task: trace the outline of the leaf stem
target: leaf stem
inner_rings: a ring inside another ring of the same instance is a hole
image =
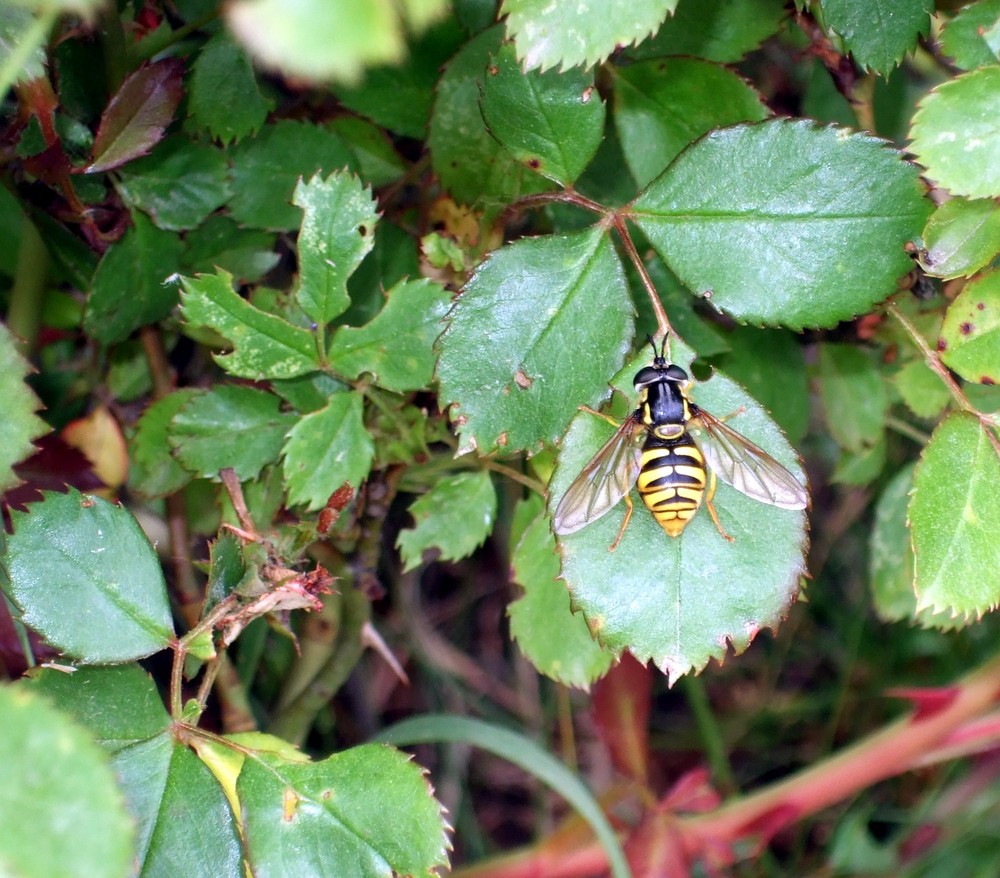
[[[975,409],[942,361],[938,352],[932,349],[916,327],[901,311],[894,303],[890,302],[886,307],[887,312],[893,316],[905,330],[922,353],[928,365],[943,381],[960,407],[964,410],[981,417],[979,412]]]
[[[619,235],[627,254],[638,272],[651,303],[656,318],[659,331],[662,337],[666,338],[672,333],[670,324],[655,287],[649,275],[645,265],[636,248],[629,232],[624,215],[616,213],[613,220],[614,226]]]
[[[890,415],[886,419],[886,426],[898,433],[905,436],[922,445],[926,445],[930,439],[930,435],[920,430],[901,419]]]
[[[912,322],[908,319],[894,303],[890,301],[885,308],[903,327],[922,353],[929,367],[941,378],[961,409],[975,416],[979,421],[996,454],[1000,457],[1000,436],[997,435],[995,422],[991,417],[975,408],[941,359],[939,352],[931,348]]]

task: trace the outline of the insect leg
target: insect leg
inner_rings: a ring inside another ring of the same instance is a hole
[[[728,534],[722,526],[716,510],[714,506],[713,499],[717,484],[717,479],[713,471],[710,475],[709,487],[705,497],[705,503],[716,527],[722,537],[731,543],[735,541],[735,538]]]
[[[634,507],[629,493],[625,493],[623,497],[627,508],[622,524],[614,541],[609,547],[610,552],[615,551],[623,536],[626,528],[630,520]]]

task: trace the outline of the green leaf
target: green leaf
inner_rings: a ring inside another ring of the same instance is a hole
[[[938,417],[951,399],[950,392],[940,377],[921,358],[907,363],[893,377],[893,382],[904,403],[920,418],[929,419]]]
[[[352,175],[335,173],[323,180],[317,174],[307,183],[300,179],[293,196],[293,203],[305,211],[298,240],[300,277],[297,300],[307,315],[316,323],[322,326],[344,311],[350,303],[346,281],[373,246],[375,226],[378,220],[375,202],[369,189]]]
[[[864,69],[872,69],[885,74],[899,64],[905,54],[914,49],[918,38],[927,34],[934,5],[932,0],[822,0],[822,10],[826,25],[840,35],[857,63]]]
[[[607,396],[607,379],[621,366],[632,335],[632,308],[622,267],[604,228],[594,227],[584,232],[567,235],[522,239],[493,253],[477,270],[452,310],[448,326],[439,342],[440,356],[438,371],[442,402],[450,405],[463,449],[534,450],[557,439],[580,404],[594,405]]]
[[[140,68],[127,77],[104,111],[93,145],[93,159],[85,172],[92,173],[113,169],[148,152],[162,137],[164,131],[172,120],[182,97],[182,78],[184,67],[179,59],[167,58]]]
[[[979,67],[996,63],[998,57],[985,40],[985,33],[1000,20],[1000,0],[978,0],[965,6],[951,19],[944,24],[940,36],[941,51],[952,59],[957,67],[969,70]]]
[[[711,658],[722,661],[730,645],[737,654],[744,650],[762,628],[777,626],[797,592],[804,565],[806,514],[759,503],[720,482],[713,500],[723,527],[735,540],[730,544],[721,537],[706,509],[698,511],[679,538],[668,538],[633,490],[634,514],[616,551],[608,551],[624,520],[626,504],[622,503],[578,532],[561,537],[562,571],[574,606],[581,609],[602,645],[617,656],[627,649],[642,664],[652,659],[672,683],[688,672],[701,670]],[[805,477],[792,448],[756,401],[732,381],[717,372],[711,380],[693,386],[690,397],[699,405],[720,417],[741,411],[727,423],[786,466],[805,485]],[[549,508],[554,511],[569,485],[592,456],[612,435],[613,427],[600,418],[583,411],[573,421],[563,441],[557,467],[549,488]],[[632,380],[638,368],[648,365],[648,354],[631,362],[615,377],[614,386],[633,400]],[[688,368],[692,353],[674,341],[671,360]]]
[[[270,876],[351,875],[361,878],[390,878],[396,874],[432,878],[434,868],[447,865],[447,842],[440,807],[432,796],[421,769],[404,754],[386,745],[369,744],[343,751],[316,763],[290,762],[262,753],[245,761],[237,785],[249,858],[257,874]]]
[[[66,654],[89,663],[116,663],[137,659],[166,648],[174,632],[162,571],[157,557],[134,517],[125,508],[72,490],[65,494],[45,492],[43,502],[31,504],[28,513],[11,512],[14,533],[8,540],[6,566],[10,579],[9,596],[20,609],[24,623]]]
[[[356,488],[368,475],[374,454],[374,444],[364,425],[362,397],[353,391],[333,394],[326,407],[301,418],[288,433],[283,449],[285,478],[288,486],[289,499],[292,504],[303,504],[311,511],[322,508],[334,491],[346,483]]]
[[[183,255],[182,269],[188,274],[210,274],[219,269],[234,275],[238,283],[251,283],[257,281],[276,266],[280,258],[275,251],[276,235],[267,232],[243,229],[227,216],[216,215],[208,218],[205,222],[185,236],[186,251]]]
[[[484,122],[479,102],[491,57],[499,50],[501,30],[495,26],[465,44],[445,68],[438,84],[427,143],[431,153],[432,165],[442,184],[456,201],[470,205],[479,203],[495,211],[519,197],[551,188],[551,184],[525,167],[497,142]]]
[[[879,478],[886,466],[887,454],[887,444],[884,430],[879,435],[873,444],[864,446],[857,452],[842,450],[836,465],[830,477],[831,483],[858,486],[867,486]]]
[[[915,560],[915,585],[919,607],[977,617],[1000,604],[1000,541],[995,537],[1000,530],[1000,456],[996,435],[992,437],[972,414],[961,412],[950,415],[936,429],[917,466],[909,511]]]
[[[1000,384],[1000,269],[985,274],[969,283],[949,306],[942,327],[938,347],[945,363],[968,381],[986,384]]]
[[[928,274],[947,279],[971,275],[991,262],[1000,250],[1000,210],[991,199],[970,200],[954,197],[938,207],[930,218],[923,233],[924,251],[920,264]]]
[[[352,84],[360,80],[365,65],[401,61],[405,51],[402,23],[393,4],[379,0],[356,2],[352,0],[301,0],[293,4],[278,0],[235,0],[226,9],[229,27],[261,63],[293,77],[321,81],[335,78]]]
[[[410,56],[402,63],[369,68],[362,82],[356,86],[333,85],[333,90],[342,104],[346,107],[394,133],[416,139],[424,139],[434,99],[434,90],[443,66],[466,40],[466,34],[451,16],[412,43]],[[490,9],[490,21],[494,17]]]
[[[425,279],[413,281],[401,281],[388,292],[386,305],[369,323],[360,328],[340,327],[334,336],[329,351],[330,366],[341,375],[354,380],[363,372],[371,373],[378,385],[392,391],[403,392],[427,388],[432,380],[434,361],[432,346],[441,331],[443,319],[451,302],[451,294],[439,285]]]
[[[201,613],[203,617],[216,605],[234,592],[244,578],[247,570],[241,542],[230,531],[223,531],[216,540],[210,543],[210,565],[208,581],[205,590],[205,603]]]
[[[177,234],[159,230],[142,213],[133,213],[133,225],[120,240],[107,250],[97,268],[84,312],[84,330],[103,344],[110,345],[124,340],[137,328],[159,321],[173,309],[177,302],[177,290],[170,278],[180,258],[182,246]]]
[[[827,424],[836,441],[842,448],[855,453],[876,442],[884,431],[888,408],[888,395],[882,378],[871,358],[865,351],[853,345],[834,343],[824,343],[820,346],[819,359],[820,393],[826,415]]]
[[[869,574],[875,611],[885,621],[918,621],[926,627],[954,628],[961,624],[961,620],[946,613],[934,614],[929,607],[918,612],[914,584],[914,557],[907,515],[913,483],[914,465],[908,465],[898,472],[884,488],[875,507],[875,517],[869,544]]]
[[[173,392],[151,404],[143,413],[129,444],[129,476],[131,488],[144,497],[161,497],[178,491],[192,479],[192,474],[181,466],[171,452],[168,440],[172,418],[198,393],[192,387]]]
[[[407,171],[407,164],[394,147],[386,132],[365,119],[344,115],[333,120],[331,126],[354,156],[361,178],[370,185],[377,187],[384,186],[400,178]]]
[[[618,48],[640,42],[656,31],[668,14],[673,12],[679,0],[651,0],[640,5],[624,0],[584,0],[571,4],[554,4],[545,0],[503,0],[500,13],[507,16],[507,34],[514,41],[518,58],[524,62],[526,69],[556,67],[590,66],[607,58]]]
[[[385,304],[385,291],[407,277],[418,277],[421,272],[416,239],[383,218],[376,227],[374,248],[348,280],[348,288],[352,301],[351,307],[341,316],[339,322],[355,326],[366,323],[372,319]]]
[[[191,69],[189,103],[190,115],[195,124],[224,145],[238,141],[260,129],[273,105],[273,101],[262,96],[250,59],[241,47],[237,45],[226,31],[220,31],[203,46]]]
[[[187,747],[164,735],[124,748],[116,754],[114,765],[139,826],[140,875],[182,875],[194,878],[240,878],[246,874],[243,868],[241,844],[234,816],[222,788],[208,769]]]
[[[966,73],[946,82],[929,92],[920,102],[911,127],[911,150],[934,182],[956,194],[972,198],[1000,196],[1000,66],[995,65]]]
[[[162,734],[168,730],[170,721],[155,683],[148,673],[135,663],[117,666],[77,668],[73,675],[52,669],[39,669],[25,685],[42,693],[60,709],[66,711],[90,731],[104,749],[111,755],[131,745]]]
[[[646,260],[646,267],[661,302],[670,320],[673,332],[703,357],[709,357],[729,350],[729,345],[725,334],[718,324],[705,317],[703,303],[691,296],[689,291],[653,252]],[[640,338],[657,333],[657,323],[647,293],[636,277],[632,282],[633,300],[638,312],[636,324],[636,336]],[[632,266],[626,265],[629,271],[631,276]]]
[[[646,187],[690,143],[711,130],[744,121],[759,121],[771,114],[753,87],[732,71],[711,62],[690,58],[665,58],[613,69],[614,119],[628,166],[640,187]]]
[[[7,828],[0,836],[0,857],[4,875],[37,878],[60,876],[67,878],[123,878],[131,872],[133,829],[107,758],[86,731],[24,686],[13,687],[0,685],[0,710],[4,730],[0,740],[0,824]]]
[[[642,59],[672,55],[686,55],[724,63],[736,62],[778,31],[781,21],[787,14],[783,0],[681,0],[673,16],[667,18],[655,36],[626,53],[633,58]]]
[[[43,76],[45,72],[45,54],[43,46],[45,35],[40,26],[38,18],[31,10],[10,4],[3,4],[0,8],[0,69],[13,71],[13,82],[27,82]],[[11,79],[4,78],[4,93],[11,83]]]
[[[582,614],[572,612],[569,594],[563,584],[557,581],[559,574],[559,561],[548,517],[543,511],[540,498],[534,497],[530,502],[536,514],[511,552],[513,580],[523,587],[524,594],[511,603],[508,610],[511,634],[529,660],[541,673],[564,684],[586,689],[595,680],[607,673],[613,663],[613,655],[601,648],[592,635]],[[559,633],[558,638],[551,635],[556,629]]]
[[[232,194],[228,165],[223,153],[215,147],[194,143],[180,136],[163,140],[151,155],[137,159],[121,170],[116,187],[128,205],[145,211],[159,228],[170,230],[183,230],[196,228],[212,213],[228,201]]]
[[[895,290],[897,279],[913,267],[904,246],[920,234],[930,209],[915,168],[879,139],[802,121],[773,120],[753,125],[740,125],[711,133],[686,150],[634,203],[635,221],[674,272],[690,288],[739,320],[793,327],[829,326],[863,312]]]
[[[295,414],[279,412],[281,400],[272,394],[243,386],[217,385],[212,390],[200,392],[182,407],[172,420],[169,441],[181,463],[189,470],[203,477],[217,479],[221,469],[233,468],[240,482],[256,477],[264,466],[278,459],[285,435],[295,422]]]
[[[232,277],[223,270],[216,274],[182,279],[181,311],[185,320],[195,326],[208,326],[233,343],[234,350],[228,354],[215,356],[216,362],[231,374],[256,380],[296,377],[318,369],[320,365],[315,335],[305,329],[294,326],[279,317],[257,309],[233,290]]]
[[[134,850],[139,865],[133,874],[147,876],[183,874],[195,878],[237,878],[242,875],[240,846],[235,820],[221,787],[197,757],[171,735],[171,722],[152,679],[136,665],[113,668],[83,668],[71,676],[46,670],[30,686],[46,695],[91,730],[108,753],[113,754],[112,765],[139,833]]]
[[[348,385],[338,380],[328,373],[314,372],[299,378],[271,381],[271,389],[280,396],[299,412],[305,414],[324,408],[333,394],[350,389]]]
[[[420,743],[456,742],[482,749],[519,767],[565,799],[589,826],[607,858],[612,878],[632,878],[629,866],[615,830],[610,825],[601,805],[582,781],[562,762],[529,737],[484,721],[451,714],[427,714],[402,721],[380,732],[379,739],[402,746],[409,746]]]
[[[14,466],[30,456],[34,450],[33,441],[51,430],[35,413],[41,408],[41,403],[26,381],[30,367],[19,352],[13,337],[5,325],[0,324],[0,396],[4,401],[4,411],[0,426],[0,493],[22,483],[13,471]]]
[[[440,549],[440,560],[457,560],[468,556],[483,543],[492,530],[495,521],[497,505],[496,493],[489,473],[484,470],[461,473],[441,479],[432,489],[411,504],[409,510],[414,519],[415,527],[401,530],[397,542],[404,564],[404,571],[412,570],[422,563],[424,552],[433,548]]]
[[[299,178],[309,178],[318,173],[328,173],[346,167],[353,170],[354,159],[336,132],[319,126],[290,120],[283,120],[265,127],[258,135],[241,140],[229,153],[233,166],[234,196],[228,205],[232,218],[246,226],[276,231],[286,231],[299,228],[302,213],[290,203]]]
[[[494,58],[483,83],[482,112],[490,132],[518,161],[545,177],[566,186],[575,181],[596,153],[603,134],[605,111],[604,103],[595,89],[593,75],[577,71],[538,73],[521,71],[512,46],[504,44]]]
[[[793,443],[799,443],[806,435],[809,418],[809,390],[806,366],[801,347],[793,334],[783,330],[767,330],[749,327],[735,327],[726,337],[730,350],[712,359],[713,364],[734,380],[739,382],[772,416]]]

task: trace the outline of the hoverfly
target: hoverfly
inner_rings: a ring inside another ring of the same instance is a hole
[[[689,400],[686,393],[690,383],[687,371],[665,359],[666,337],[659,353],[652,338],[653,363],[639,370],[634,379],[639,405],[571,483],[555,511],[554,530],[561,535],[573,533],[607,513],[623,498],[628,510],[611,550],[616,548],[631,517],[633,506],[629,493],[636,484],[641,498],[663,530],[671,537],[679,537],[704,500],[719,532],[729,541],[733,540],[722,527],[712,502],[717,476],[737,490],[758,501],[784,509],[805,509],[809,498],[803,485],[785,468],[762,449]]]

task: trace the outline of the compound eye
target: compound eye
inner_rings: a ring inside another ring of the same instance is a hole
[[[689,379],[687,372],[683,369],[675,364],[670,364],[665,371],[665,376],[670,380],[680,382],[687,382]]]
[[[662,371],[651,366],[643,367],[635,376],[634,381],[634,386],[636,390],[640,390],[645,387],[662,379]]]

